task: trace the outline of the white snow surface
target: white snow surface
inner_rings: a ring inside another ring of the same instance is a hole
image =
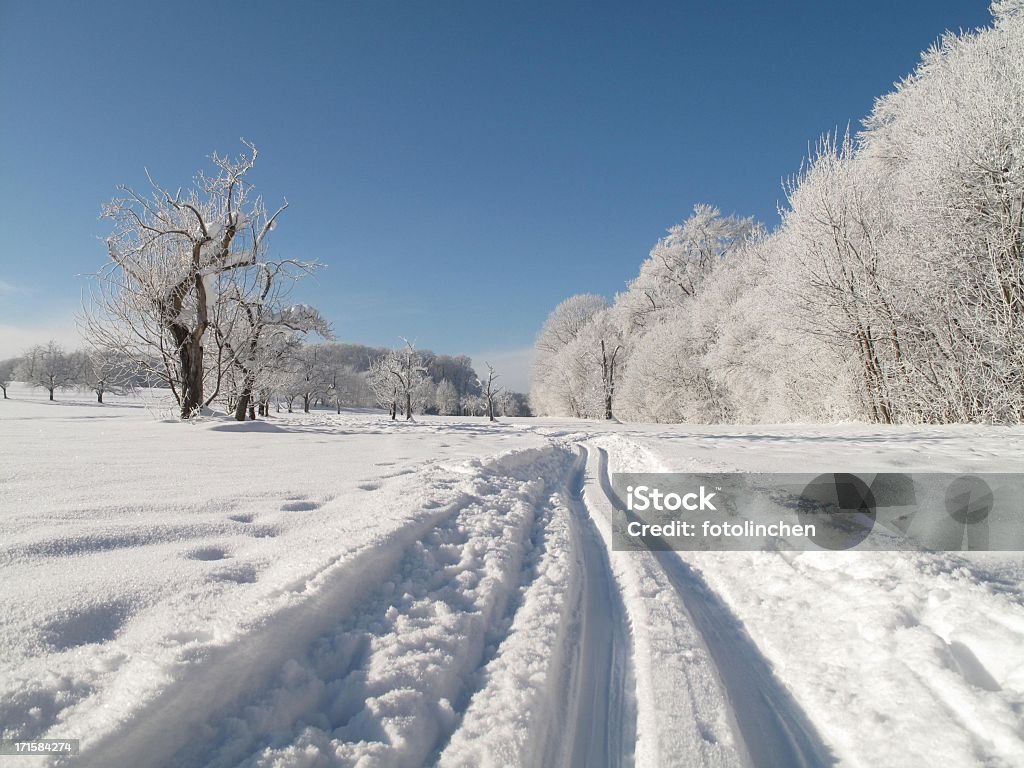
[[[244,424],[213,416],[188,424],[158,419],[153,397],[111,397],[105,406],[68,392],[52,402],[17,384],[0,404],[0,729],[6,738],[80,738],[83,753],[66,764],[89,766],[461,766],[1024,765],[1024,559],[1020,553],[750,552],[614,552],[609,547],[609,471],[1022,471],[1024,428],[831,426],[727,427],[610,424],[567,420],[418,417],[408,424],[378,412],[287,414]],[[47,758],[0,757],[0,765],[48,765]]]

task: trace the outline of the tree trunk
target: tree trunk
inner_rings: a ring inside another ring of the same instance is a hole
[[[255,406],[251,402],[248,409],[249,419],[254,421],[256,418]]]
[[[242,390],[238,398],[234,411],[234,418],[238,421],[244,421],[248,410],[251,414],[253,410],[253,396],[254,378],[252,374],[246,373],[243,380]],[[249,418],[255,419],[254,415]]]
[[[391,420],[397,420],[397,399],[392,401],[390,411]]]
[[[489,421],[493,422],[496,421],[494,414],[493,401],[488,397],[488,413]]]
[[[103,391],[102,389],[98,389],[96,395],[97,393],[97,402],[100,404],[104,403],[103,402]]]
[[[303,409],[304,413],[310,413],[310,406],[311,396],[308,394],[303,395]]]
[[[182,419],[188,419],[200,413],[203,403],[203,347],[185,330],[174,331],[176,326],[172,326],[172,333],[179,344],[178,351],[181,370],[181,406],[180,415]]]
[[[412,420],[411,403],[411,393],[407,391],[405,401],[405,408],[406,420]]]
[[[54,388],[48,388],[49,394],[49,398],[50,402],[55,400],[54,395]]]

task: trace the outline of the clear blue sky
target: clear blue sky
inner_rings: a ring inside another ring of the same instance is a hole
[[[27,338],[69,327],[84,281],[106,259],[99,208],[121,182],[144,187],[144,165],[166,186],[186,185],[212,150],[235,152],[243,135],[262,150],[252,179],[271,204],[286,196],[292,206],[274,234],[273,254],[321,260],[329,267],[300,292],[333,320],[339,339],[393,345],[402,334],[441,352],[504,354],[529,347],[548,310],[567,295],[587,291],[611,294],[623,287],[660,234],[702,201],[774,224],[781,179],[794,171],[818,134],[858,121],[943,31],[987,24],[987,2],[961,0],[768,3],[754,0],[659,3],[461,2],[0,2],[0,356],[17,351]]]

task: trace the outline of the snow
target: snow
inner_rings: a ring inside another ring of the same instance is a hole
[[[1013,553],[802,552],[618,552],[610,550],[608,472],[677,470],[826,471],[1015,471],[1023,464],[1024,432],[1021,428],[817,426],[704,427],[612,424],[568,420],[419,417],[413,423],[393,422],[380,412],[277,414],[267,421],[239,423],[211,416],[189,424],[159,421],[153,395],[94,404],[86,396],[59,392],[57,402],[17,384],[0,406],[0,567],[5,588],[0,623],[0,718],[4,736],[80,738],[83,750],[75,766],[747,765],[1024,765],[1024,559]],[[46,760],[19,756],[0,760],[30,767]]]

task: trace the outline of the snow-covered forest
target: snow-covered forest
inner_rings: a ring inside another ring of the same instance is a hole
[[[1019,2],[995,2],[993,27],[946,36],[924,54],[917,69],[877,102],[859,131],[822,136],[804,165],[786,183],[781,223],[770,231],[755,221],[702,204],[657,242],[626,289],[611,301],[595,295],[575,295],[553,310],[537,340],[532,402],[537,413],[658,422],[753,423],[861,420],[880,423],[1020,422],[1024,416],[1024,160],[1024,19]]]

